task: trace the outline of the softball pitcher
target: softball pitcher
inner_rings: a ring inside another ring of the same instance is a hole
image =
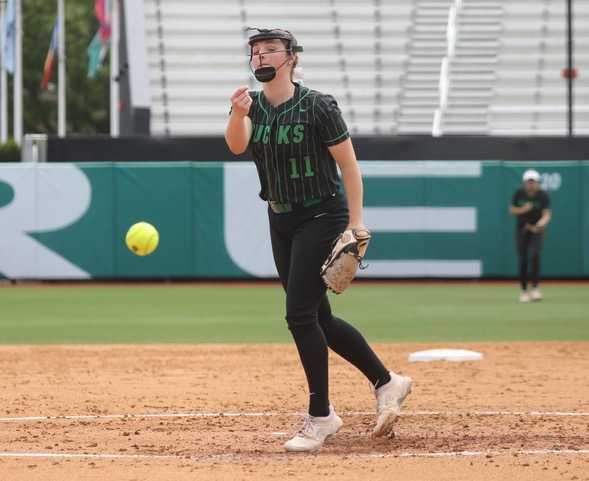
[[[363,188],[361,174],[346,124],[334,98],[293,82],[293,71],[303,50],[291,32],[280,29],[250,29],[254,33],[249,37],[250,66],[257,80],[264,84],[261,92],[249,92],[247,86],[240,86],[231,97],[231,112],[225,134],[227,144],[234,154],[241,154],[249,148],[258,171],[261,187],[260,197],[267,202],[273,256],[280,279],[286,293],[286,320],[295,342],[309,386],[309,410],[302,427],[284,446],[287,451],[312,451],[320,449],[327,437],[336,433],[343,424],[330,402],[328,392],[328,347],[359,369],[370,381],[374,389],[377,409],[374,436],[390,434],[403,402],[411,390],[412,379],[389,372],[358,330],[332,313],[320,271],[322,264],[330,253],[334,241],[346,228],[364,230],[362,207]],[[340,193],[342,180],[345,194]],[[338,175],[337,167],[341,170],[342,179]]]

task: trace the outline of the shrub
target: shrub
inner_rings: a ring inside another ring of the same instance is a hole
[[[20,147],[13,139],[9,139],[5,144],[0,144],[0,162],[19,162],[21,159],[21,151]]]

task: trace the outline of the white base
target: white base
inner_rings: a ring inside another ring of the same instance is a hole
[[[408,358],[409,362],[433,361],[442,360],[455,362],[468,361],[477,361],[483,359],[483,354],[478,352],[460,349],[431,349],[433,350],[428,350],[411,353]]]

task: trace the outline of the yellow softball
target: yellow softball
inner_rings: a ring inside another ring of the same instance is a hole
[[[146,256],[152,253],[157,247],[159,243],[159,234],[156,228],[152,225],[146,222],[138,222],[131,226],[127,232],[125,240],[126,244],[130,251],[139,256]]]

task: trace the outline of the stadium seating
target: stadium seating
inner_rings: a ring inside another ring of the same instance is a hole
[[[345,0],[301,0],[295,3],[269,0],[238,0],[214,2],[199,0],[144,0],[145,8],[152,103],[152,133],[162,135],[219,135],[223,133],[229,108],[229,96],[239,84],[249,84],[252,89],[260,89],[248,68],[245,26],[280,26],[294,31],[305,50],[301,57],[305,85],[335,95],[353,133],[390,135],[395,134],[432,133],[435,114],[439,110],[439,134],[562,135],[566,133],[566,82],[561,75],[566,63],[566,15],[564,1],[557,0],[398,0],[394,2]],[[576,64],[582,80],[589,71],[589,2],[575,2]],[[589,83],[578,80],[575,84],[575,133],[589,134]],[[444,57],[448,57],[447,101],[441,105],[440,86],[441,67]],[[451,7],[455,12],[455,37],[447,36]]]

